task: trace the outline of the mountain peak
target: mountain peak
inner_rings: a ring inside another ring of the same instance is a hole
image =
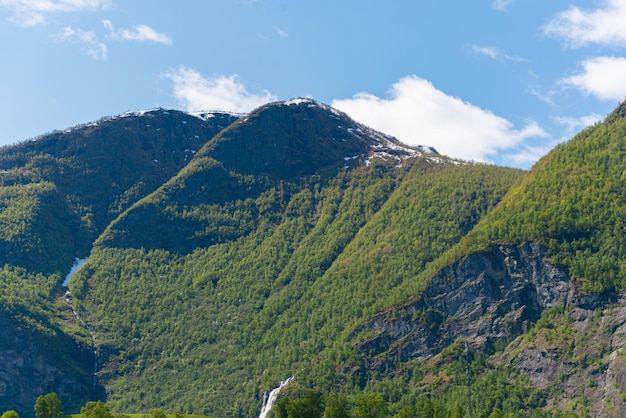
[[[367,127],[351,119],[348,115],[329,106],[308,98],[298,98],[287,101],[270,103],[261,107],[240,119],[211,141],[203,152],[220,161],[228,168],[244,173],[276,176],[282,178],[313,175],[340,168],[347,168],[369,163],[373,158],[393,159],[400,163],[405,159],[421,155],[435,150],[429,147],[415,148],[405,145],[395,138]]]

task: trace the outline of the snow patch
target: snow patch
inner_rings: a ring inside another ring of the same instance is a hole
[[[290,106],[293,105],[299,105],[304,103],[308,103],[310,108],[311,107],[315,107],[315,103],[312,99],[304,98],[297,98],[284,102],[284,105]]]
[[[203,111],[189,112],[189,115],[200,119],[206,121],[217,116],[218,114],[231,116],[236,118],[240,118],[246,115],[242,113],[228,112],[215,111],[211,111],[201,110]]]
[[[117,117],[120,118],[130,117],[137,116],[144,116],[145,114],[159,110],[158,108],[154,108],[152,109],[140,110],[132,111],[128,111],[123,113],[118,116]],[[116,117],[112,117],[111,119],[115,119]]]

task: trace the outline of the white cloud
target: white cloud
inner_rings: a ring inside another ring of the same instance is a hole
[[[565,126],[569,135],[576,133],[585,128],[594,124],[604,118],[601,115],[594,113],[593,114],[585,115],[577,118],[569,117],[556,117],[555,120],[558,124]]]
[[[493,47],[482,47],[475,45],[473,47],[473,51],[478,54],[486,56],[493,59],[497,59],[498,58],[500,54],[497,48]]]
[[[499,160],[504,161],[509,165],[517,167],[529,167],[547,153],[554,148],[557,144],[565,142],[583,129],[603,119],[601,115],[595,113],[576,118],[572,117],[557,117],[553,119],[556,123],[565,127],[565,131],[560,133],[560,138],[544,141],[534,141],[540,143],[539,145],[535,144],[525,143],[515,149],[508,150],[501,154]]]
[[[596,44],[620,46],[626,46],[626,40],[626,0],[604,0],[602,8],[591,11],[584,11],[573,5],[567,10],[560,13],[544,27],[544,34],[564,39],[568,46],[574,48],[580,47],[590,44]]]
[[[288,36],[288,34],[282,29],[277,26],[273,26],[274,31],[279,35],[279,37],[283,38],[287,38]]]
[[[513,152],[506,152],[501,156],[501,160],[506,161],[507,165],[515,167],[527,167],[531,166],[550,151],[558,142],[551,142],[550,144],[539,146],[529,146],[525,145],[521,147]]]
[[[501,153],[518,147],[530,138],[547,137],[545,131],[534,122],[530,122],[520,130],[516,130],[509,121],[490,112],[439,91],[429,81],[410,75],[398,81],[391,87],[389,99],[382,99],[368,93],[359,93],[350,99],[334,100],[332,106],[345,112],[355,119],[373,128],[392,135],[409,145],[429,145],[435,147],[441,153],[461,159],[489,162]]]
[[[60,42],[67,42],[80,45],[83,52],[95,60],[106,60],[108,51],[107,46],[99,41],[94,31],[86,31],[79,29],[75,29],[68,26],[60,33],[55,36],[55,39]]]
[[[159,33],[150,27],[142,24],[136,26],[132,29],[116,29],[110,20],[103,20],[103,24],[109,32],[108,38],[113,40],[128,41],[138,41],[142,42],[146,41],[165,44],[166,45],[172,45],[173,43],[172,39],[166,35]]]
[[[527,60],[521,57],[509,55],[501,51],[497,48],[492,46],[488,46],[482,47],[484,46],[473,45],[472,48],[474,53],[486,56],[493,59],[499,60],[503,60],[519,62],[527,62]]]
[[[494,0],[492,4],[492,7],[497,10],[502,11],[507,11],[509,6],[514,3],[514,0]]]
[[[35,26],[44,23],[48,14],[55,13],[64,13],[107,9],[112,5],[111,0],[13,0],[0,0],[0,8],[8,11],[11,14],[10,21],[20,26]]]
[[[582,64],[582,73],[561,79],[561,83],[566,86],[575,88],[587,94],[591,94],[602,100],[614,100],[623,101],[626,94],[626,58],[620,57],[597,57],[586,60]]]
[[[187,111],[212,110],[228,111],[246,113],[264,104],[277,100],[275,96],[265,90],[262,94],[255,94],[248,92],[243,84],[234,76],[218,76],[211,78],[206,78],[193,69],[182,66],[176,69],[172,69],[163,75],[173,82],[173,95]]]

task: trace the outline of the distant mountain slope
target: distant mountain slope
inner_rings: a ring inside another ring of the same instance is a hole
[[[486,413],[496,404],[508,399],[494,387],[488,401],[484,378],[498,375],[504,368],[506,379],[526,379],[526,394],[515,400],[518,409],[527,410],[539,399],[552,410],[571,411],[584,416],[622,417],[626,411],[622,392],[625,346],[623,337],[626,276],[626,229],[624,223],[626,212],[626,121],[623,103],[602,122],[589,127],[564,144],[558,146],[536,164],[528,175],[510,189],[496,208],[488,214],[455,246],[420,275],[428,284],[423,291],[394,308],[383,311],[358,326],[348,339],[363,362],[358,366],[370,376],[383,369],[388,377],[400,370],[419,368],[424,371],[416,385],[437,389],[439,399],[452,405],[455,393],[466,390],[468,376],[450,369],[441,377],[440,366],[454,361],[459,368],[469,357],[480,356],[481,375],[476,376],[471,391],[480,390],[483,396],[473,407]],[[410,294],[415,285],[401,287],[402,292]],[[537,390],[538,398],[530,392],[530,388]],[[437,375],[441,379],[431,387]]]
[[[93,386],[93,355],[88,336],[62,299],[58,299],[62,278],[69,270],[75,257],[88,255],[93,241],[120,212],[176,174],[209,139],[239,117],[222,113],[191,115],[176,111],[158,110],[130,113],[46,135],[39,138],[0,149],[0,267],[0,316],[3,346],[0,352],[0,409],[17,409],[22,416],[31,416],[36,397],[47,391],[58,391],[68,411],[77,411],[86,400],[103,393]]]
[[[67,271],[74,257],[87,254],[92,242],[119,213],[145,195],[151,192],[177,173],[210,138],[237,119],[235,115],[219,113],[195,116],[181,112],[159,109],[150,111],[130,113],[73,128],[63,132],[55,132],[36,139],[0,149],[0,186],[14,186],[46,183],[50,186],[43,204],[53,204],[56,208],[51,211],[33,201],[30,206],[47,218],[45,222],[62,224],[49,231],[54,235],[47,236],[41,224],[28,225],[28,216],[17,217],[26,229],[35,229],[40,236],[36,239],[30,239],[28,245],[21,245],[9,239],[0,244],[14,249],[7,252],[0,252],[0,263],[22,261],[18,265],[35,268],[49,267],[42,271],[59,272]],[[39,254],[39,259],[30,264],[27,255],[18,255],[22,251]],[[64,250],[47,245],[53,242],[62,243]],[[0,235],[7,237],[15,232],[3,232],[0,224]],[[64,237],[57,234],[62,228]],[[10,216],[6,210],[3,216]]]
[[[77,228],[78,220],[69,210],[53,184],[44,182],[25,185],[19,185],[0,187],[0,204],[2,209],[0,213],[0,261],[6,264],[17,266],[27,266],[33,270],[46,272],[61,271],[66,267],[63,262],[67,255],[74,252],[74,238],[72,232]]]
[[[17,409],[26,416],[43,386],[29,388],[31,378],[46,381],[46,391],[59,390],[74,411],[86,400],[92,363],[84,361],[94,331],[98,363],[96,389],[115,411],[144,413],[153,408],[227,417],[257,417],[265,391],[294,374],[281,402],[284,408],[317,399],[339,401],[359,409],[372,400],[384,400],[390,416],[489,416],[544,417],[574,412],[580,416],[624,416],[626,300],[626,178],[626,105],[543,157],[530,172],[452,160],[426,147],[409,147],[357,123],[342,113],[308,98],[268,104],[245,116],[221,114],[200,117],[161,109],[108,119],[0,150],[0,316],[2,340],[26,348],[25,363],[14,349],[0,348],[0,398],[0,409]],[[90,254],[88,260],[69,284],[74,307],[86,325],[76,319],[58,286],[73,257]],[[72,368],[75,379],[61,381],[63,367]],[[9,387],[21,390],[17,406],[11,405],[13,393]]]
[[[281,183],[282,200],[286,199],[293,188],[298,189],[303,182],[313,183],[326,181],[340,170],[369,163],[370,159],[377,156],[399,164],[404,159],[420,155],[421,151],[400,144],[396,139],[374,131],[356,123],[344,114],[307,98],[288,102],[280,102],[264,106],[227,128],[205,145],[190,164],[156,193],[143,200],[112,224],[98,242],[102,245],[141,248],[160,248],[186,253],[196,248],[233,240],[249,233],[258,226],[259,215],[265,210],[253,201]]]
[[[417,154],[415,150],[401,144],[394,138],[372,130],[355,122],[345,114],[327,106],[309,99],[297,99],[288,102],[276,103],[264,106],[253,112],[211,141],[200,154],[209,156],[223,163],[227,170],[232,170],[242,174],[256,174],[282,178],[321,174],[345,165],[355,166],[356,162],[366,160],[377,154],[402,159]]]
[[[412,281],[428,262],[457,242],[494,206],[522,172],[506,168],[462,163],[422,149],[408,148],[392,138],[363,127],[337,111],[309,99],[266,105],[230,126],[205,145],[179,174],[123,213],[101,235],[85,267],[70,285],[84,316],[102,324],[96,331],[103,342],[101,381],[107,386],[110,404],[120,410],[143,410],[164,404],[190,412],[228,416],[255,416],[260,406],[259,391],[296,372],[300,381],[328,389],[344,378],[326,360],[332,356],[342,357],[335,346],[354,324],[394,302],[391,292],[401,284]]]

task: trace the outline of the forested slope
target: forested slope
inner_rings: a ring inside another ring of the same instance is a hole
[[[89,252],[94,240],[119,213],[177,173],[209,139],[238,118],[234,115],[220,114],[194,116],[181,112],[158,109],[153,111],[130,113],[61,131],[56,131],[37,138],[0,149],[0,267],[0,313],[3,323],[3,348],[0,365],[0,387],[5,388],[0,395],[0,404],[28,416],[33,413],[32,404],[41,391],[57,390],[66,400],[67,407],[74,411],[87,400],[95,396],[102,396],[99,387],[93,387],[93,357],[90,338],[62,298],[61,283],[76,257],[85,257]]]
[[[622,104],[602,123],[589,127],[564,144],[558,146],[536,164],[531,174],[509,192],[497,210],[492,213],[465,239],[469,248],[487,242],[502,242],[519,243],[525,241],[534,241],[546,246],[553,261],[566,267],[585,292],[596,292],[622,290],[626,287],[626,120]]]
[[[399,286],[400,294],[408,295],[403,303],[381,312],[359,325],[349,339],[358,354],[352,368],[365,359],[371,390],[402,394],[401,402],[415,409],[426,393],[451,412],[464,394],[482,393],[472,399],[469,407],[487,414],[495,408],[523,416],[538,406],[584,416],[622,416],[626,411],[622,387],[624,341],[620,336],[624,328],[625,228],[626,121],[623,104],[602,122],[589,127],[545,156],[507,192],[495,209],[482,218],[475,228],[416,277],[426,285],[420,293],[413,282]],[[496,378],[516,381],[514,388],[487,380]],[[413,386],[414,390],[404,391],[403,385]],[[471,372],[464,371],[469,361]]]
[[[108,387],[110,404],[118,410],[142,410],[159,405],[191,412],[228,416],[255,416],[260,406],[260,391],[295,373],[300,384],[332,390],[348,383],[337,367],[351,355],[342,342],[353,325],[407,295],[394,296],[393,289],[414,280],[423,267],[463,237],[498,201],[522,172],[499,167],[462,163],[434,154],[408,149],[347,119],[344,115],[308,100],[295,104],[276,104],[265,107],[221,133],[200,150],[192,162],[156,192],[138,202],[113,223],[99,239],[87,264],[70,286],[85,316],[95,323],[104,354],[101,381]],[[259,164],[251,147],[274,147],[281,149],[278,159]],[[309,165],[290,165],[306,151]],[[311,147],[326,147],[327,153],[308,152]]]
[[[144,413],[154,408],[198,414],[252,417],[258,415],[264,393],[286,377],[294,375],[276,409],[276,416],[314,405],[359,416],[497,416],[501,411],[517,416],[541,417],[562,414],[621,416],[625,411],[622,391],[624,309],[626,126],[623,107],[542,158],[530,172],[453,160],[424,147],[411,148],[351,120],[347,115],[306,98],[266,105],[245,116],[221,114],[198,116],[160,109],[110,118],[0,150],[0,259],[3,263],[0,298],[4,340],[26,347],[30,363],[16,368],[20,353],[6,349],[0,354],[11,361],[0,364],[0,387],[15,378],[19,404],[11,405],[13,394],[0,396],[0,406],[25,413],[40,391],[58,390],[74,410],[89,397],[100,396],[116,411]],[[69,285],[73,304],[84,324],[74,317],[60,284],[73,259],[90,256]],[[91,385],[91,336],[94,332],[98,364],[96,386]],[[74,380],[61,380],[63,368],[71,369]],[[28,390],[31,378],[47,382]]]

